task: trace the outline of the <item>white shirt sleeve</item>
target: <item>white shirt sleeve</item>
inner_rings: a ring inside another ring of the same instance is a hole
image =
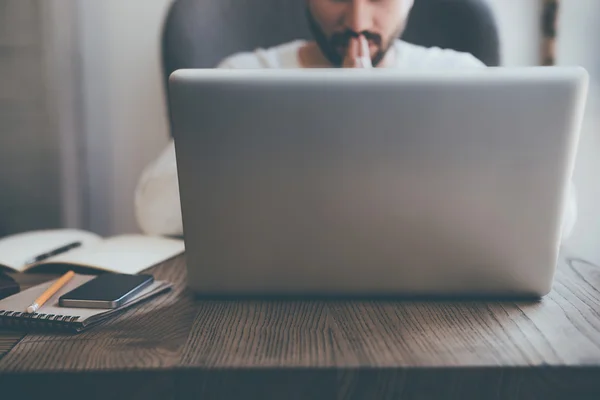
[[[183,234],[176,160],[174,143],[172,139],[158,158],[146,167],[141,176],[135,191],[135,207],[136,217],[141,230],[148,235],[168,235],[179,236]]]
[[[576,189],[574,185],[571,180],[568,189],[567,200],[563,212],[561,230],[561,242],[563,245],[565,241],[570,238],[577,220],[578,213],[577,200]]]

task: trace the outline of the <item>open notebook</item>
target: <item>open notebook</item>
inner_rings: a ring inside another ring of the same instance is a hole
[[[43,267],[64,266],[96,270],[129,274],[135,274],[183,253],[185,248],[183,240],[161,237],[132,234],[103,238],[93,233],[80,230],[64,229],[27,232],[10,236],[0,239],[0,266],[10,269],[16,272],[23,272]]]
[[[121,311],[170,289],[172,284],[162,281],[155,281],[118,309],[93,309],[60,307],[57,300],[63,295],[95,277],[95,276],[76,274],[71,280],[34,314],[25,313],[26,308],[54,282],[55,280],[36,286],[0,301],[0,328],[27,330],[80,332],[96,324]]]

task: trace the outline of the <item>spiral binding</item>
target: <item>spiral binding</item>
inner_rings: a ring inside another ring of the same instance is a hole
[[[32,329],[33,330],[39,329],[48,330],[46,329],[65,331],[75,330],[78,323],[79,316],[60,315],[37,313],[30,314],[25,312],[17,312],[4,310],[0,310],[0,327],[9,328],[9,329],[18,328]]]

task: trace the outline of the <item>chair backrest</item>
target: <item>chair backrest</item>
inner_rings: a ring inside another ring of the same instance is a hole
[[[498,66],[501,62],[499,33],[496,20],[491,8],[486,0],[415,0],[415,5],[408,20],[402,39],[409,42],[427,47],[436,46],[471,53],[488,66]]]
[[[166,90],[169,75],[179,68],[212,68],[227,56],[243,51],[251,51],[259,47],[268,47],[298,39],[310,39],[311,35],[306,22],[304,0],[175,0],[170,9],[163,28],[162,47],[163,77]],[[435,46],[469,52],[489,66],[498,65],[500,61],[498,33],[494,16],[486,0],[416,0],[402,37],[405,41],[429,47]]]
[[[305,21],[304,0],[174,0],[163,27],[163,67],[165,80],[175,70],[181,68],[212,68],[226,57],[241,51],[250,51],[260,47],[268,47],[297,39],[305,39],[311,36]]]

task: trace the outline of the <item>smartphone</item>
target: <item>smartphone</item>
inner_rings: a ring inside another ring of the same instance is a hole
[[[63,307],[83,308],[114,309],[119,307],[127,302],[143,289],[153,283],[154,279],[152,275],[140,275],[118,274],[107,273],[98,276],[73,290],[65,294],[59,298],[59,305]]]

